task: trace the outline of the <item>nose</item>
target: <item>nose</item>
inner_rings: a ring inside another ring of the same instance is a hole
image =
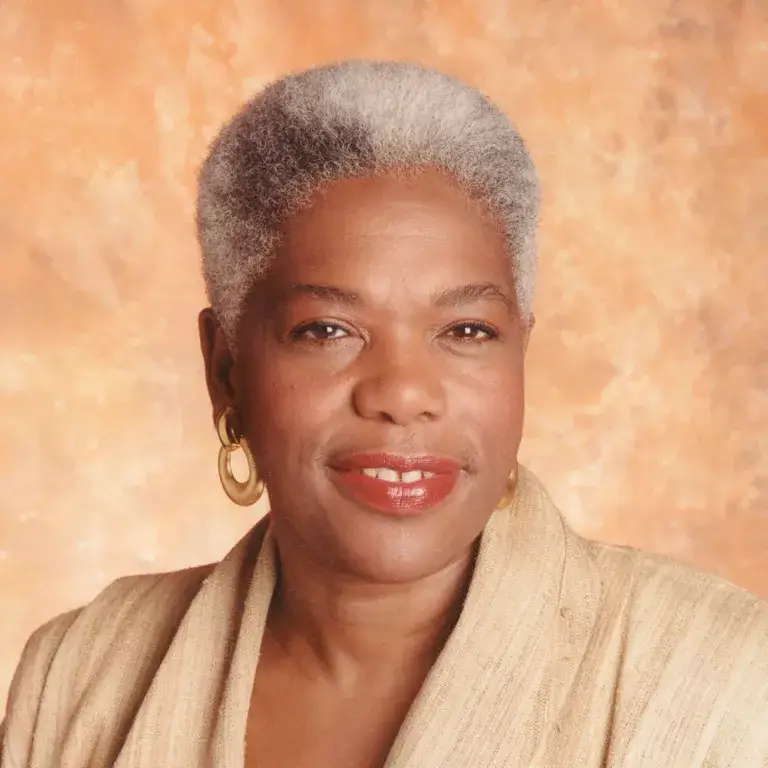
[[[368,353],[372,356],[365,364],[353,391],[353,404],[358,415],[364,418],[388,422],[400,426],[406,426],[419,422],[438,420],[445,412],[445,393],[439,372],[434,362],[427,359],[429,353],[420,348],[421,354],[417,351],[393,350],[388,353],[380,352],[374,357],[373,349]]]

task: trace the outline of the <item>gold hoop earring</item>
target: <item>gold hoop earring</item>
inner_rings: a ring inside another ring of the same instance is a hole
[[[218,456],[218,471],[223,490],[231,501],[240,506],[249,506],[257,502],[263,494],[265,489],[265,484],[260,476],[252,453],[244,436],[236,434],[230,421],[230,416],[234,414],[233,407],[227,407],[218,417],[216,423],[217,433],[221,443]],[[242,482],[236,479],[232,471],[231,462],[231,454],[240,447],[248,464],[248,478]]]
[[[515,467],[510,474],[507,481],[505,492],[497,507],[500,509],[508,507],[513,501],[517,484],[517,478],[518,476],[517,467]]]

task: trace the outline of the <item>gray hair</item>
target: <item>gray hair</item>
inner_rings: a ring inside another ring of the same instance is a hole
[[[279,241],[279,227],[286,218],[308,204],[316,190],[332,181],[400,170],[407,172],[430,168],[445,172],[473,199],[481,203],[502,226],[511,259],[520,311],[528,319],[531,315],[536,261],[536,232],[539,208],[539,188],[535,168],[521,137],[506,116],[479,91],[439,71],[413,64],[353,60],[289,75],[269,85],[226,124],[212,144],[198,179],[197,228],[209,301],[229,341],[234,343],[239,318],[253,282],[265,273]]]

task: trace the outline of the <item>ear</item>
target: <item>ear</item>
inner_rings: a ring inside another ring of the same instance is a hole
[[[198,319],[198,325],[201,348],[204,361],[206,382],[212,406],[214,421],[225,407],[234,405],[235,390],[233,377],[234,363],[234,357],[226,337],[211,307],[201,310]]]
[[[535,325],[535,316],[531,314],[529,321],[526,325],[523,330],[523,355],[527,352],[530,337]]]

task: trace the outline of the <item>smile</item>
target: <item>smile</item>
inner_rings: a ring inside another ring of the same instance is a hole
[[[341,494],[357,504],[398,517],[410,516],[437,506],[452,493],[460,478],[462,465],[453,459],[434,456],[404,456],[389,454],[351,454],[336,459],[331,465],[331,479]]]
[[[435,473],[417,470],[410,470],[401,473],[389,468],[366,468],[361,469],[362,474],[367,477],[394,483],[411,483],[430,478],[435,476]]]

